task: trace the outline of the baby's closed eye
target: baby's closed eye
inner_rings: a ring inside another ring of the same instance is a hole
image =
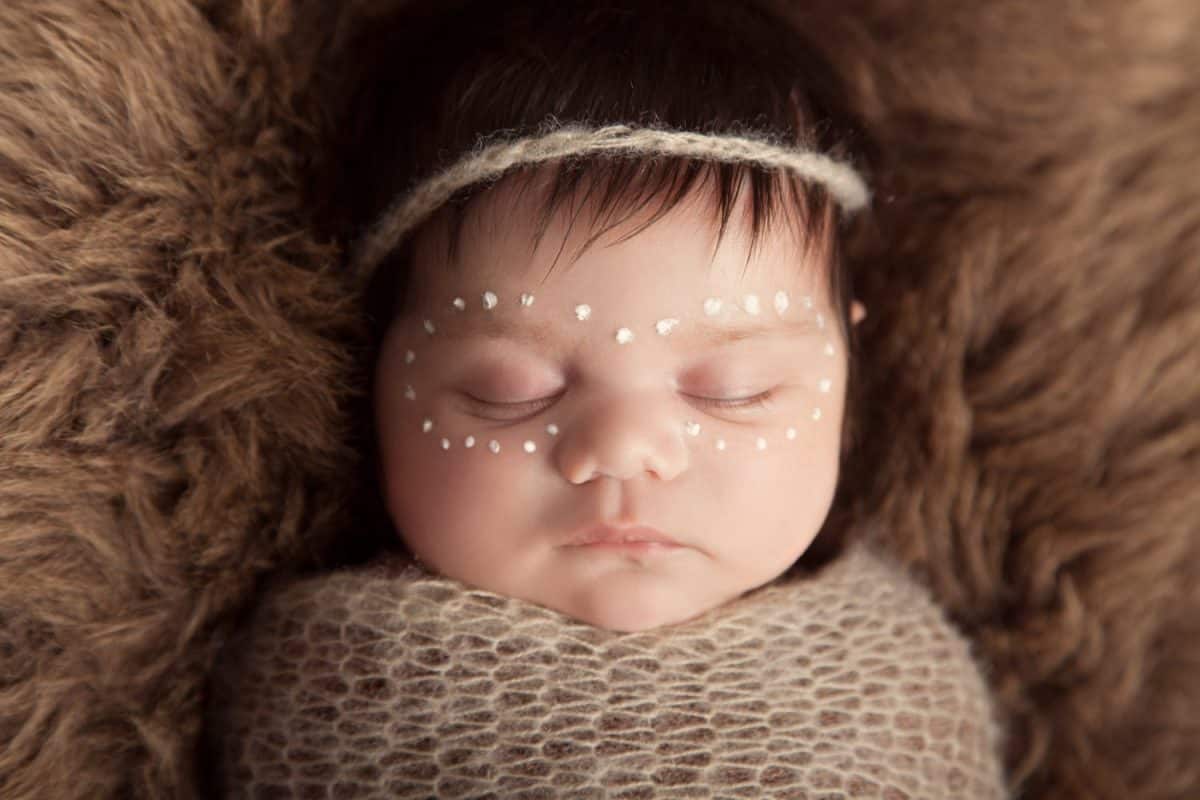
[[[464,412],[481,419],[499,422],[522,422],[533,418],[552,408],[573,391],[570,387],[564,387],[549,394],[540,395],[505,392],[486,388],[470,388],[461,390],[456,393]],[[718,382],[705,386],[680,388],[675,391],[676,396],[689,405],[703,411],[725,413],[732,412],[745,413],[769,409],[776,396],[785,386],[772,385],[761,388],[750,388],[730,382],[723,385]]]

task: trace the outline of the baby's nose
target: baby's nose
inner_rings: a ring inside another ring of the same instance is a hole
[[[555,451],[556,467],[571,484],[583,484],[603,475],[625,481],[644,474],[663,480],[672,480],[687,469],[689,458],[683,435],[684,422],[674,413],[651,401],[634,397],[613,397],[586,410],[566,429]]]

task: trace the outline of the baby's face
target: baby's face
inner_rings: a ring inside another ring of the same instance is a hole
[[[431,247],[416,260],[417,297],[387,331],[377,367],[376,414],[385,505],[408,546],[431,569],[476,587],[537,603],[599,627],[632,632],[687,620],[779,576],[807,549],[827,515],[835,489],[847,364],[845,347],[818,264],[801,264],[792,238],[782,227],[768,234],[746,268],[747,233],[738,207],[710,269],[715,234],[707,210],[686,203],[630,240],[616,243],[638,220],[606,235],[571,266],[568,256],[588,236],[582,224],[567,236],[568,217],[562,214],[531,256],[531,221],[499,190],[476,225],[466,227],[458,264],[441,264]],[[621,539],[664,538],[674,543],[615,543]],[[564,255],[552,273],[550,267],[566,235]]]

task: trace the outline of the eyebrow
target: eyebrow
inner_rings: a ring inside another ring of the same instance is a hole
[[[666,339],[680,347],[718,347],[750,339],[799,338],[818,334],[818,327],[813,320],[801,317],[783,320],[782,324],[770,325],[760,323],[724,325],[705,320],[683,324],[666,336],[659,336],[652,325],[644,331],[633,329],[637,337],[649,336]],[[563,338],[564,324],[545,320],[523,320],[504,315],[497,315],[490,317],[466,317],[438,331],[438,335],[453,340],[463,340],[472,338],[503,339],[529,345],[543,345],[556,342]],[[575,323],[584,331],[597,324],[591,321]],[[609,333],[615,337],[615,328]]]

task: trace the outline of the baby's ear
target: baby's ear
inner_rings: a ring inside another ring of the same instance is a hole
[[[851,307],[851,318],[852,324],[857,324],[868,315],[865,308],[858,300],[853,300]]]

